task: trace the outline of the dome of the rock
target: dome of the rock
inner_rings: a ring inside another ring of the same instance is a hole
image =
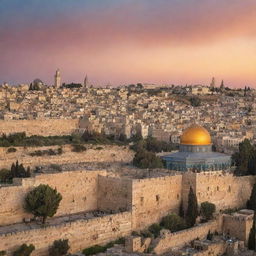
[[[189,145],[207,145],[211,144],[211,138],[209,133],[204,127],[197,125],[192,125],[184,131],[180,139],[180,143],[182,144]]]

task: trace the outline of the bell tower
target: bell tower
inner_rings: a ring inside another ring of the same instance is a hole
[[[61,86],[61,80],[60,71],[61,70],[57,69],[54,77],[54,85],[57,89],[58,88]]]

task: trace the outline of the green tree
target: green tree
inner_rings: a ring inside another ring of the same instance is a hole
[[[254,169],[255,165],[253,167],[253,160],[255,153],[254,147],[253,147],[248,139],[245,139],[243,142],[239,143],[239,151],[234,154],[233,155],[232,157],[235,164],[237,168],[236,169],[236,174],[241,175],[248,175],[249,168],[250,170],[250,171]]]
[[[162,218],[161,223],[160,223],[165,229],[169,229],[171,232],[175,232],[181,230],[186,229],[186,227],[187,227],[185,222],[184,219],[179,216],[175,214],[170,214]]]
[[[251,192],[251,194],[249,200],[247,202],[247,208],[252,210],[256,211],[256,183],[255,183]]]
[[[201,105],[201,101],[200,98],[196,97],[191,97],[190,100],[190,102],[193,107],[197,107]]]
[[[48,185],[44,185],[42,184],[37,187],[28,193],[25,199],[25,210],[33,214],[36,216],[42,217],[42,222],[45,223],[47,217],[51,217],[54,216],[59,206],[59,204],[62,199],[62,198],[61,194],[57,192],[57,190],[52,188]]]
[[[19,249],[18,249],[14,252],[13,256],[28,256],[35,250],[35,246],[32,244],[28,245],[26,244],[22,244]]]
[[[142,150],[138,152],[137,152],[134,157],[133,162],[134,165],[140,168],[162,168],[164,167],[162,159],[156,156],[155,153],[146,151],[147,150]]]
[[[256,250],[256,240],[255,225],[256,217],[255,212],[254,210],[253,224],[250,231],[248,241],[248,249],[251,250]]]
[[[213,218],[213,214],[216,210],[216,208],[215,204],[211,203],[207,201],[202,203],[201,204],[201,214],[204,219],[207,220],[207,221],[212,219]]]
[[[196,222],[196,218],[198,217],[198,207],[197,198],[191,186],[190,189],[188,197],[188,205],[186,215],[186,220],[187,224],[189,227],[193,227],[194,226]]]
[[[52,247],[49,250],[49,256],[59,256],[66,255],[70,247],[68,241],[68,239],[64,240],[60,239],[61,240],[55,240]]]
[[[31,172],[29,166],[26,170],[23,165],[18,163],[18,162],[17,160],[15,164],[13,163],[11,167],[11,171],[10,174],[12,178],[24,178],[29,177],[31,176]]]

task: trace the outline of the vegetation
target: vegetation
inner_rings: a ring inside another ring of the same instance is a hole
[[[18,162],[17,160],[15,164],[13,163],[11,167],[10,174],[11,179],[16,178],[24,178],[29,177],[31,176],[31,172],[29,166],[26,170],[23,165],[18,163]]]
[[[256,219],[256,215],[254,211],[253,224],[250,231],[248,241],[248,249],[251,250],[256,250],[256,237],[255,228],[256,222],[255,224]]]
[[[255,175],[256,173],[256,149],[254,145],[252,145],[248,139],[245,139],[243,142],[239,143],[239,151],[233,154],[232,157],[233,162],[236,166],[236,169],[235,174],[240,176],[245,175]]]
[[[6,251],[2,251],[4,250],[0,251],[0,256],[5,256],[6,255]]]
[[[160,225],[156,223],[154,224],[152,224],[148,229],[148,231],[152,233],[153,234],[155,238],[159,236],[160,235],[160,231],[161,231],[163,227]]]
[[[25,210],[31,213],[35,216],[42,217],[42,221],[44,225],[45,222],[47,217],[51,217],[54,216],[59,206],[59,204],[62,199],[62,197],[60,193],[58,193],[56,189],[52,189],[49,185],[44,185],[42,184],[37,187],[28,193],[25,199],[25,207],[24,205]]]
[[[97,245],[84,249],[82,253],[87,256],[92,255],[99,253],[104,252],[109,248],[113,247],[115,243],[116,244],[124,244],[125,242],[124,238],[120,238],[116,240],[107,244],[104,246]]]
[[[202,203],[201,204],[201,214],[203,218],[207,221],[212,219],[213,217],[214,212],[216,211],[216,207],[215,204],[211,203],[207,201]]]
[[[197,107],[201,105],[201,101],[200,98],[196,97],[191,97],[190,100],[190,102],[193,107]]]
[[[189,227],[193,227],[195,225],[197,217],[198,217],[198,207],[197,198],[191,186],[190,189],[188,197],[188,206],[186,214],[186,222]]]
[[[256,184],[254,184],[249,200],[247,202],[247,208],[252,210],[256,211]]]
[[[144,150],[137,152],[134,157],[133,162],[134,165],[139,168],[162,168],[164,167],[163,160],[155,155],[155,153]]]
[[[184,219],[179,216],[175,214],[170,214],[165,217],[164,216],[160,224],[160,225],[166,229],[168,229],[172,232],[174,232],[182,230],[187,228],[187,226]]]
[[[72,150],[74,152],[83,152],[87,150],[87,148],[83,145],[79,144],[75,144],[71,146],[73,147]]]
[[[12,179],[10,170],[6,169],[1,169],[0,172],[0,183],[12,183]]]
[[[14,252],[13,256],[28,256],[35,250],[35,246],[32,244],[28,245],[26,244],[22,244],[19,249],[18,249]]]
[[[37,150],[29,154],[32,156],[46,156],[44,155],[49,156],[56,155],[60,155],[64,152],[63,151],[61,147],[56,150],[51,149],[43,150]]]
[[[52,247],[50,247],[49,252],[49,256],[59,256],[66,255],[70,247],[68,241],[68,239],[64,240],[60,239],[61,240],[55,240]]]
[[[211,231],[209,230],[206,238],[208,239],[206,240],[212,241],[213,237],[213,233],[209,232]]]
[[[17,151],[17,149],[13,147],[9,147],[11,148],[8,148],[7,153],[13,153]]]
[[[151,137],[146,138],[148,139],[140,139],[134,143],[134,145],[130,147],[136,152],[144,150],[156,153],[159,152],[170,152],[177,149],[177,145],[174,144],[170,142],[159,141],[155,138]]]

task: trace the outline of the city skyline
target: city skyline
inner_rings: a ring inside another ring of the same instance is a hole
[[[82,81],[87,73],[91,82],[95,84],[110,84],[115,85],[142,82],[156,83],[193,84],[197,83],[210,84],[211,78],[216,76],[216,85],[220,84],[222,78],[230,87],[256,86],[256,76],[255,72],[256,58],[255,52],[256,48],[256,4],[254,0],[242,1],[236,0],[219,2],[212,0],[200,1],[196,0],[182,1],[175,0],[141,1],[128,0],[120,1],[115,0],[99,1],[44,1],[31,1],[3,0],[0,4],[0,33],[1,37],[0,50],[1,54],[0,71],[0,83],[7,82],[15,84],[22,83],[30,83],[33,79],[38,77],[48,84],[53,84],[53,73],[59,67],[62,75],[62,81],[69,82]]]

